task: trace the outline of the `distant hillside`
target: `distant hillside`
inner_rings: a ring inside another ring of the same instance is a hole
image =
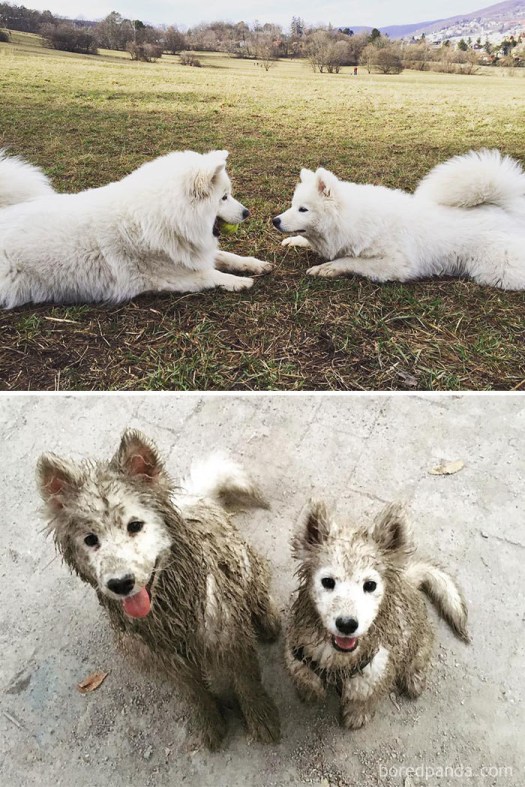
[[[415,33],[423,28],[429,27],[440,22],[446,23],[447,20],[435,20],[431,21],[421,22],[402,25],[398,25],[382,27],[379,28],[382,33],[387,35],[391,38],[402,38]],[[354,33],[368,32],[373,28],[368,26],[350,26]]]
[[[432,39],[450,39],[464,37],[492,36],[497,35],[501,38],[504,34],[512,34],[521,30],[525,33],[525,0],[506,0],[497,4],[472,12],[455,16],[449,18],[402,25],[380,27],[381,32],[394,39],[404,38],[410,36],[418,37],[424,34]],[[355,32],[372,29],[364,27],[352,27]]]

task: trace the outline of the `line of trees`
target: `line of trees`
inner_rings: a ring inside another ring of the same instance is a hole
[[[194,65],[198,61],[195,52],[204,51],[225,52],[233,57],[254,59],[267,71],[278,58],[307,58],[315,72],[338,73],[343,66],[363,65],[368,70],[387,74],[399,73],[406,68],[475,74],[481,65],[525,65],[525,39],[506,38],[497,46],[461,39],[456,46],[447,41],[440,45],[429,43],[424,37],[400,42],[391,40],[377,29],[356,34],[349,28],[335,28],[330,25],[308,26],[301,17],[294,16],[286,33],[279,25],[256,22],[252,25],[219,21],[199,24],[183,32],[177,26],[155,27],[138,20],[129,19],[114,11],[98,22],[79,20],[72,21],[56,17],[49,11],[38,12],[24,7],[0,2],[0,27],[42,34],[47,47],[93,55],[99,48],[127,51],[133,60],[154,61],[165,52],[176,54],[184,53],[183,64]],[[2,40],[10,40],[6,32]]]
[[[42,26],[49,23],[54,24],[58,22],[50,11],[46,11],[40,12],[36,10],[29,9],[24,6],[18,6],[3,2],[0,5],[0,27],[24,32],[35,33],[39,33]]]
[[[128,51],[132,59],[150,61],[161,57],[163,52],[178,53],[186,48],[186,37],[175,26],[160,28],[145,24],[140,20],[127,19],[117,12],[113,12],[100,22],[77,20],[73,21],[56,17],[49,11],[41,12],[6,3],[0,3],[0,28],[40,34],[43,38],[46,46],[54,49],[89,54],[96,54],[99,48]],[[10,40],[6,33],[4,40]]]

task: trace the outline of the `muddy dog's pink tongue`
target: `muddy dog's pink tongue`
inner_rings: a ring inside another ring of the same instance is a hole
[[[357,642],[357,638],[346,637],[334,636],[334,640],[336,644],[341,650],[350,651],[354,649]]]
[[[134,618],[140,618],[144,617],[149,613],[151,606],[150,598],[147,590],[144,588],[134,595],[126,597],[123,601],[123,608],[127,615]]]

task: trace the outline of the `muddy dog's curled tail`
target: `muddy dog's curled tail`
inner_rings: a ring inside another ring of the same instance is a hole
[[[424,592],[435,607],[439,614],[447,623],[458,638],[467,643],[470,639],[467,628],[468,613],[466,603],[461,591],[452,577],[440,568],[430,563],[419,561],[408,565],[406,569],[406,578]]]
[[[260,490],[241,465],[237,463],[226,454],[222,452],[217,452],[204,459],[193,463],[188,476],[185,477],[181,484],[182,492],[187,495],[202,498],[210,498],[216,502],[228,508],[233,507],[270,508]]]

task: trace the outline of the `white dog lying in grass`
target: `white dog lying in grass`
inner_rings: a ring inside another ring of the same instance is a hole
[[[413,195],[379,186],[361,185],[341,181],[325,168],[314,171],[303,169],[289,210],[273,219],[274,226],[281,232],[300,233],[284,240],[283,245],[309,247],[330,262],[310,268],[307,272],[311,276],[332,277],[355,273],[379,282],[395,280],[403,282],[436,275],[468,275],[478,283],[513,290],[525,290],[525,174],[518,162],[492,149],[455,157],[433,169],[421,182]]]
[[[41,171],[20,160],[0,156],[0,305],[10,308],[29,302],[120,302],[150,291],[195,292],[216,287],[232,291],[247,289],[254,283],[251,278],[235,276],[231,272],[259,274],[270,271],[270,264],[251,257],[245,258],[219,250],[214,228],[218,219],[231,224],[241,223],[249,214],[248,210],[231,196],[231,184],[226,172],[227,151],[214,151],[204,155],[189,151],[170,153],[145,164],[120,181],[76,194],[56,194]]]

